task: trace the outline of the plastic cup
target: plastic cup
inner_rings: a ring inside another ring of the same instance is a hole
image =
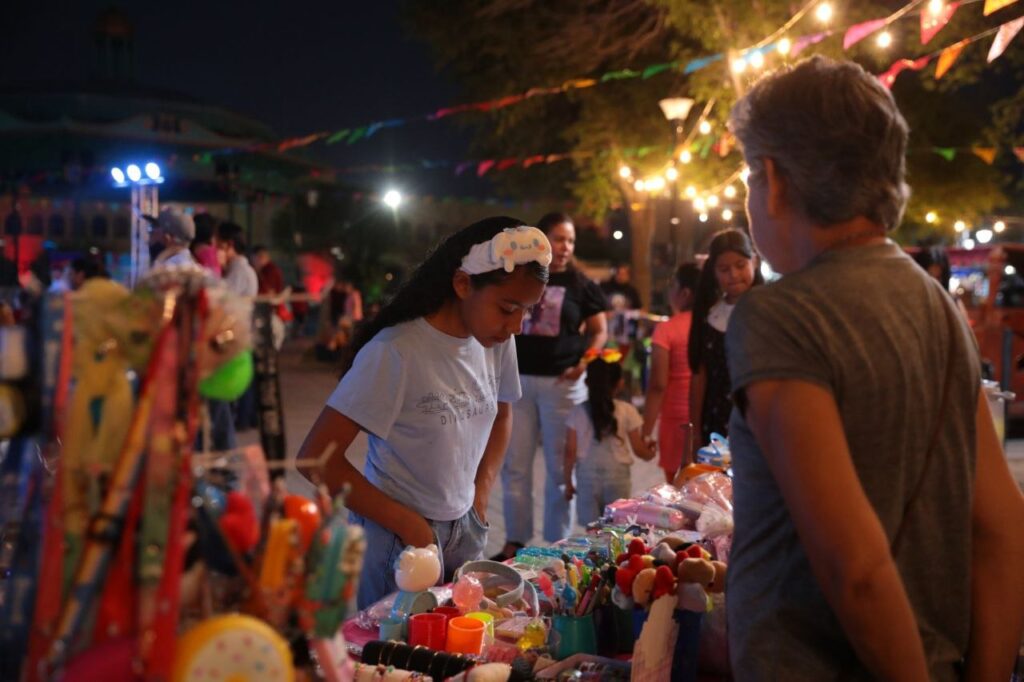
[[[462,614],[459,608],[452,606],[439,606],[432,609],[432,613],[437,613],[445,615],[446,620],[461,616]]]
[[[558,615],[553,618],[553,629],[559,636],[556,658],[560,660],[579,653],[597,654],[596,632],[592,615],[579,617],[564,615]]]
[[[448,621],[448,633],[446,645],[446,651],[453,653],[460,653],[478,655],[482,652],[484,637],[486,630],[486,625],[480,620],[463,616],[459,616]]]
[[[486,635],[490,640],[494,640],[494,616],[490,613],[480,611],[482,612],[475,612],[467,613],[466,617],[478,620],[484,623],[486,627]]]
[[[446,642],[446,634],[447,618],[444,614],[436,613],[422,613],[410,616],[408,628],[409,633],[408,644],[415,647],[421,645],[434,650],[443,650]]]
[[[406,618],[397,616],[388,616],[380,620],[379,627],[379,639],[385,641],[393,640],[396,641],[405,641]]]

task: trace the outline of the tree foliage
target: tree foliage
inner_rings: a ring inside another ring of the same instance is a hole
[[[648,65],[689,59],[760,44],[806,6],[804,2],[781,0],[584,0],[569,2],[536,0],[448,0],[443,3],[408,2],[405,9],[410,30],[432,45],[438,66],[463,86],[466,101],[484,100],[628,68],[641,71]],[[755,74],[733,75],[726,58],[690,75],[675,68],[647,78],[612,81],[560,95],[531,97],[514,106],[460,118],[462,123],[476,130],[475,152],[482,157],[523,157],[539,153],[576,152],[573,162],[505,171],[495,176],[504,191],[521,196],[575,196],[582,211],[598,216],[615,206],[629,205],[630,188],[618,178],[617,167],[626,162],[640,175],[662,170],[671,159],[672,130],[658,107],[660,98],[685,95],[697,100],[687,126],[688,133],[704,103],[715,101],[709,117],[720,131],[737,96]],[[985,64],[989,38],[967,48],[947,77],[935,82],[932,68],[899,77],[893,91],[913,130],[908,165],[914,195],[907,213],[907,235],[930,229],[922,220],[927,211],[936,210],[941,216],[975,218],[1007,204],[1012,192],[1022,192],[1018,162],[1005,154],[991,167],[962,150],[952,164],[933,152],[933,148],[1022,144],[1022,50],[1012,48],[994,64]],[[896,43],[888,50],[878,49],[870,38],[843,52],[842,31],[801,53],[798,59],[815,53],[855,59],[871,72],[882,73],[897,58],[923,55],[1013,18],[1009,10],[983,19],[980,2],[962,6],[952,20],[927,46],[920,46],[917,8],[891,26]],[[683,168],[682,182],[708,187],[722,180],[741,164],[736,151],[723,159],[714,153]],[[838,2],[833,28],[884,16],[906,5],[901,0]],[[810,11],[782,35],[793,38],[823,30]],[[628,156],[624,150],[649,148],[643,156]],[[772,53],[769,67],[786,59]]]

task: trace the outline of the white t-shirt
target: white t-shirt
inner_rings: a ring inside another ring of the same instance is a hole
[[[223,272],[223,281],[228,290],[241,297],[255,297],[258,292],[258,276],[246,258],[242,256],[235,256],[226,265]]]
[[[581,462],[593,457],[602,462],[609,462],[613,461],[624,464],[633,464],[634,455],[629,438],[629,432],[642,428],[643,420],[634,406],[621,400],[613,400],[614,414],[617,424],[617,434],[604,436],[600,442],[596,440],[588,402],[577,405],[571,411],[567,420],[567,426],[576,432],[577,444],[577,459]]]
[[[474,479],[496,416],[498,402],[515,403],[521,396],[515,345],[512,340],[486,349],[474,338],[455,338],[433,327],[423,317],[382,330],[358,352],[353,365],[328,400],[327,405],[358,423],[369,435],[369,451],[364,473],[372,485],[431,520],[450,521],[463,517],[471,508],[475,492]]]
[[[713,305],[709,311],[707,319],[710,326],[722,333],[726,333],[735,304],[729,304],[723,298]]]

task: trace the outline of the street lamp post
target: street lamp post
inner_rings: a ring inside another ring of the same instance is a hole
[[[121,188],[131,188],[131,242],[129,284],[133,288],[149,268],[149,225],[144,216],[157,215],[159,211],[158,186],[164,182],[160,166],[151,160],[141,167],[135,163],[128,164],[123,170],[119,167],[113,167],[110,172],[115,186]]]
[[[687,117],[694,102],[691,98],[679,97],[677,98],[667,98],[659,101],[659,105],[666,119],[672,124],[673,134],[672,169],[675,169],[676,157],[683,130],[683,124]],[[679,256],[678,232],[680,220],[678,215],[679,197],[679,172],[671,173],[668,179],[671,183],[671,196],[669,232],[671,248],[671,255],[673,263],[678,262]],[[689,255],[689,248],[687,248],[687,258]]]

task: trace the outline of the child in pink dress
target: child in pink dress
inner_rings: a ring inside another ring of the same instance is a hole
[[[690,385],[692,376],[688,359],[688,343],[690,334],[694,293],[701,270],[694,263],[685,263],[678,268],[669,287],[668,299],[674,315],[667,321],[660,323],[655,329],[652,339],[651,373],[645,402],[643,436],[649,438],[658,422],[658,441],[659,465],[665,473],[666,481],[671,483],[679,470],[693,456],[687,438],[690,428]]]

